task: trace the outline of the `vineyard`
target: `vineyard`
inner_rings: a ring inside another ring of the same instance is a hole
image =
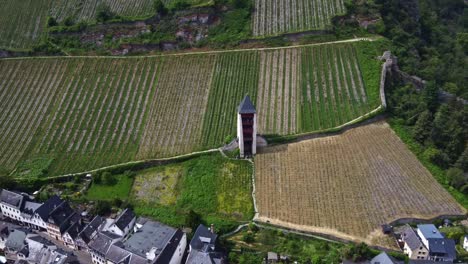
[[[68,17],[73,17],[76,21],[89,20],[94,20],[96,17],[96,9],[100,3],[105,3],[113,13],[123,16],[150,16],[153,12],[152,0],[75,0],[69,1],[53,0],[49,11],[49,15],[57,19],[57,21],[61,21]]]
[[[379,102],[367,96],[378,89],[377,85],[366,86],[369,73],[360,71],[360,65],[367,62],[356,54],[355,43],[334,45],[324,45],[277,49],[126,58],[47,58],[0,60],[0,132],[3,136],[0,140],[0,166],[12,169],[19,164],[26,172],[30,163],[50,163],[49,175],[80,171],[137,159],[168,157],[221,146],[228,138],[235,136],[236,127],[236,106],[247,93],[257,102],[259,130],[263,134],[293,134],[335,127],[359,116],[378,106]],[[367,71],[379,73],[380,62],[375,60],[377,66]]]
[[[253,35],[257,36],[274,35],[282,33],[295,32],[310,30],[324,29],[331,24],[331,18],[337,15],[344,14],[345,10],[343,0],[268,0],[255,0],[255,6],[252,21]]]
[[[13,0],[0,0],[0,47],[2,48],[25,49],[30,48],[33,44],[37,43],[44,29],[50,0],[23,0],[19,1]]]
[[[394,133],[387,123],[380,122],[352,129],[340,135],[320,138],[265,149],[255,158],[256,186],[256,198],[260,220],[296,229],[333,235],[338,237],[385,246],[379,230],[380,225],[401,218],[430,218],[440,215],[463,215],[465,211],[432,176]]]

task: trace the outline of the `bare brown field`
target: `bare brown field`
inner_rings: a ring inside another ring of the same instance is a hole
[[[370,244],[390,247],[389,241],[382,236],[379,230],[380,225],[402,218],[418,218],[427,219],[443,215],[457,215],[467,213],[433,177],[395,134],[386,122],[378,122],[349,130],[339,135],[320,138],[263,149],[256,157],[255,164],[256,198],[258,214],[257,220],[304,231],[322,233],[345,239],[365,242]]]

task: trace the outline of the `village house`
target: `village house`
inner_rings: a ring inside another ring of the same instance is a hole
[[[404,243],[403,253],[404,252],[411,259],[420,259],[424,260],[427,259],[428,255],[428,250],[422,242],[417,234],[414,230],[414,229],[409,226],[407,226],[403,232],[402,231],[401,237]]]
[[[133,211],[127,208],[122,213],[118,215],[114,222],[108,227],[108,231],[113,233],[119,236],[124,237],[131,231],[134,225],[136,220],[136,216],[133,212]]]
[[[0,207],[4,217],[8,218],[17,223],[38,230],[45,231],[49,237],[75,250],[86,250],[90,253],[93,263],[98,264],[126,263],[131,264],[149,263],[156,264],[177,264],[181,263],[187,244],[186,234],[180,230],[169,227],[160,223],[141,218],[137,220],[136,216],[131,209],[125,209],[113,219],[96,216],[89,223],[85,225],[80,214],[72,208],[68,202],[61,199],[55,195],[51,197],[44,203],[36,203],[26,194],[2,190],[0,197]],[[73,258],[57,248],[53,243],[38,236],[31,236],[30,232],[25,229],[11,229],[6,224],[0,226],[0,245],[9,254],[23,263],[51,263],[43,260],[48,258],[58,260],[54,263],[72,263]]]
[[[81,219],[80,214],[71,208],[68,202],[64,201],[55,195],[51,197],[43,204],[34,202],[28,195],[3,189],[0,195],[0,206],[3,216],[8,218],[21,225],[27,226],[36,230],[46,230],[48,235],[54,239],[62,242],[67,246],[77,250],[79,246],[75,240],[79,238],[78,234],[83,230],[84,226]]]
[[[78,250],[86,249],[87,251],[89,242],[97,236],[98,232],[102,230],[106,221],[106,219],[100,216],[96,216],[88,223],[78,235],[76,239],[75,238],[75,243],[77,247]]]
[[[436,262],[440,262],[442,261],[452,263],[456,258],[455,241],[451,239],[446,239],[433,224],[425,224],[423,225],[418,225],[416,233],[413,228],[407,226],[405,230],[402,232],[401,237],[404,243],[404,253],[412,260],[424,260]]]
[[[463,239],[463,247],[465,251],[468,251],[468,235],[465,235]]]
[[[216,250],[217,235],[215,234],[213,225],[209,228],[203,225],[199,225],[189,245],[189,254],[187,258],[186,264],[212,263],[222,264],[223,263],[227,263],[225,255],[221,252]]]
[[[140,218],[134,228],[134,232],[128,235],[128,237],[124,242],[124,237],[118,235],[114,232],[110,232],[109,229],[105,228],[98,232],[94,239],[89,244],[89,250],[91,254],[93,263],[98,264],[121,264],[119,263],[144,264],[150,263],[159,264],[180,264],[186,247],[186,234],[180,230],[152,221],[142,218]],[[133,215],[128,213],[127,211],[125,215]],[[115,226],[112,223],[110,227]],[[116,218],[116,222],[120,218]]]
[[[26,252],[25,252],[27,249],[25,239],[26,241],[26,237],[29,233],[29,230],[23,229],[11,229],[9,235],[5,244],[5,251],[8,255],[17,255],[21,258],[25,258]]]

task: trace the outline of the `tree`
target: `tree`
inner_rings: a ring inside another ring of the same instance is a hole
[[[186,9],[190,7],[190,5],[187,1],[183,0],[177,0],[177,1],[173,3],[173,5],[172,9],[177,10],[182,10]]]
[[[114,206],[120,208],[122,206],[123,202],[120,198],[114,198],[112,202]]]
[[[427,110],[420,114],[418,119],[414,127],[413,128],[413,138],[419,142],[423,144],[429,137],[431,133],[432,127],[432,116],[431,111]]]
[[[451,169],[447,170],[446,176],[451,186],[458,189],[460,188],[467,183],[466,180],[465,175],[464,177],[463,171],[457,168],[449,168]]]
[[[371,252],[368,246],[364,243],[357,244],[359,245],[353,244],[349,245],[343,249],[343,250],[342,254],[344,259],[351,260],[355,262],[367,260],[371,255]]]
[[[107,215],[111,213],[111,204],[107,201],[98,201],[95,206],[94,211],[93,213],[97,215]]]
[[[64,25],[66,26],[70,26],[74,25],[75,22],[73,17],[69,16],[65,18],[63,22]]]
[[[159,15],[163,16],[167,14],[168,12],[168,10],[162,1],[163,0],[154,0],[153,4],[154,8]]]
[[[97,21],[102,22],[104,22],[112,18],[114,15],[111,11],[109,6],[106,3],[102,2],[97,6],[96,11],[96,17]]]
[[[460,169],[467,173],[468,169],[468,144],[465,148],[464,152],[461,154],[456,163],[455,166]]]
[[[117,179],[116,179],[115,175],[111,174],[113,173],[108,172],[104,172],[102,175],[102,179],[104,184],[107,185],[113,185],[117,183]]]
[[[252,232],[249,231],[245,233],[242,238],[243,241],[249,244],[254,242],[255,241],[255,237],[253,232]]]
[[[0,167],[0,188],[9,189],[14,189],[15,185],[16,187],[16,183],[15,181],[9,174],[8,170],[2,167]]]
[[[101,184],[102,182],[102,175],[101,173],[97,173],[93,178],[93,183],[96,184]]]
[[[190,210],[187,215],[185,221],[185,226],[192,228],[192,230],[196,230],[197,226],[201,224],[202,220],[201,221],[201,216],[194,211],[192,210]]]
[[[49,27],[53,27],[58,25],[58,24],[55,18],[53,17],[49,17],[51,16],[47,17],[47,26]]]

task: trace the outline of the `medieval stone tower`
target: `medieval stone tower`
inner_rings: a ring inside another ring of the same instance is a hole
[[[237,134],[239,144],[240,154],[240,158],[250,157],[256,154],[256,146],[257,142],[256,135],[257,135],[256,110],[251,101],[248,95],[243,99],[238,108]]]

